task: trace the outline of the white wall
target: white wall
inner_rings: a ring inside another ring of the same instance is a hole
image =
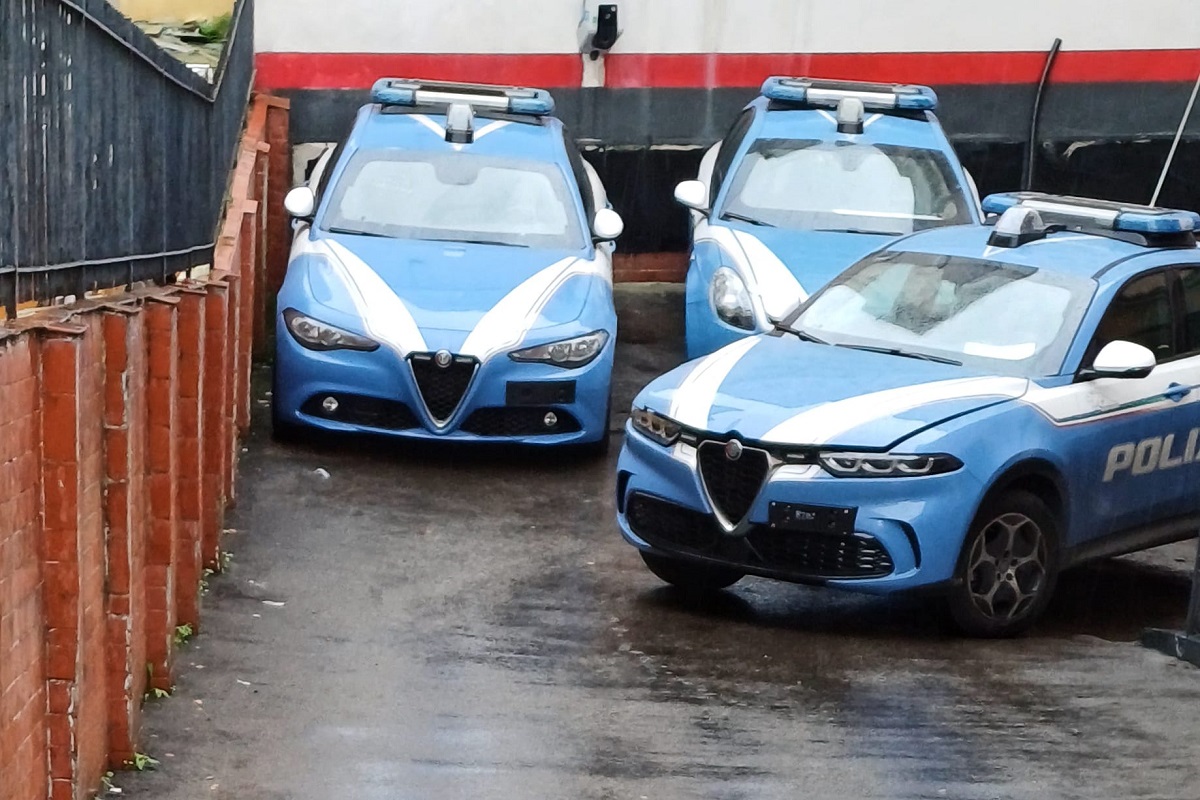
[[[616,0],[624,33],[614,52],[641,53],[903,52],[992,51],[1045,51],[1056,36],[1064,40],[1064,50],[1200,49],[1200,3],[1195,0]],[[459,53],[576,53],[575,30],[582,4],[578,0],[257,0],[257,49],[266,52]]]

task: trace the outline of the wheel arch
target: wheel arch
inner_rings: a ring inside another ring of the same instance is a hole
[[[1047,459],[1035,456],[1023,459],[1006,467],[990,484],[983,493],[976,509],[976,516],[986,503],[1005,492],[1017,490],[1029,492],[1040,499],[1052,513],[1058,526],[1059,546],[1065,545],[1063,539],[1070,522],[1070,499],[1067,481],[1059,468]]]

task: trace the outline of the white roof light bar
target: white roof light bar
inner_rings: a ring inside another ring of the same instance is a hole
[[[555,105],[551,94],[543,89],[496,85],[422,80],[402,78],[380,78],[372,87],[372,101],[387,106],[448,106],[454,104],[467,104],[477,108],[490,109],[518,115],[543,116],[553,113]]]

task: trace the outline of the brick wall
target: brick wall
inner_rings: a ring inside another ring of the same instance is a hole
[[[5,800],[42,800],[47,796],[46,701],[40,537],[40,460],[38,450],[40,428],[38,376],[39,368],[37,343],[29,337],[19,337],[0,342],[0,402],[5,410],[0,419],[0,784],[5,790]]]
[[[188,281],[45,311],[0,327],[0,595],[0,800],[74,800],[93,796],[106,769],[122,767],[137,749],[141,702],[148,683],[165,689],[171,686],[176,625],[199,626],[202,568],[219,568],[222,515],[233,494],[238,434],[246,427],[252,339],[267,305],[254,289],[267,284],[266,273],[287,255],[272,249],[288,241],[282,211],[259,201],[279,190],[270,183],[272,153],[287,153],[287,141],[270,141],[267,130],[286,131],[286,104],[261,96],[252,103],[213,270],[205,281]]]

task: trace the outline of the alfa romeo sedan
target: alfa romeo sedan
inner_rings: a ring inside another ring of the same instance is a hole
[[[289,267],[278,301],[273,417],[277,434],[286,435],[305,428],[376,433],[411,438],[606,447],[616,321],[612,295],[611,252],[623,226],[598,178],[553,115],[553,99],[543,90],[382,78],[373,88],[373,103],[362,108],[347,140],[318,166],[314,182],[291,191],[285,203],[297,222]]]

